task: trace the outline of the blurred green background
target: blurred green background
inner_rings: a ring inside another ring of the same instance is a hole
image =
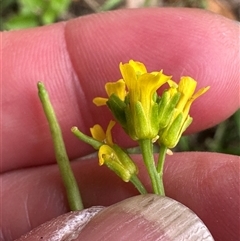
[[[20,29],[44,25],[53,23],[59,21],[67,20],[76,17],[96,12],[105,11],[121,8],[133,8],[157,6],[162,7],[168,6],[175,7],[187,7],[204,8],[238,21],[240,20],[240,4],[239,0],[2,0],[0,9],[1,13],[0,26],[1,30],[7,30]],[[175,151],[189,151],[193,150],[198,151],[205,151],[227,153],[229,154],[240,155],[240,109],[235,114],[217,126],[199,133],[182,137]]]

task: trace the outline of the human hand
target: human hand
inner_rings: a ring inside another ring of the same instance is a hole
[[[72,164],[81,192],[85,206],[100,205],[109,205],[136,194],[133,186],[124,183],[105,167],[99,167],[95,157],[83,160],[78,159],[92,152],[90,147],[80,142],[72,135],[70,128],[75,125],[87,134],[90,127],[97,123],[106,126],[110,118],[109,110],[102,108],[97,108],[91,103],[94,97],[104,95],[104,82],[119,79],[118,63],[134,59],[145,63],[149,70],[164,69],[164,73],[172,75],[175,81],[182,75],[189,75],[197,80],[199,88],[210,85],[210,91],[194,103],[191,112],[194,120],[188,132],[196,132],[217,124],[232,114],[239,106],[238,98],[239,94],[239,61],[237,51],[239,51],[239,25],[217,15],[198,10],[178,9],[142,9],[140,10],[125,10],[89,16],[40,28],[2,33],[3,44],[2,65],[3,119],[2,138],[3,142],[1,179],[3,186],[1,194],[2,206],[1,240],[12,240],[50,219],[68,211],[64,190],[55,160],[52,143],[47,123],[37,96],[36,82],[40,80],[44,82],[48,90],[62,129],[70,160],[76,160]],[[239,157],[214,153],[175,153],[166,160],[164,176],[166,195],[175,199],[188,206],[204,221],[216,240],[236,240],[239,236]],[[117,127],[113,134],[115,141],[129,147],[132,144]],[[143,172],[142,163],[139,156],[134,155],[140,170],[140,177],[150,186],[147,178]],[[115,221],[120,223],[121,219]]]

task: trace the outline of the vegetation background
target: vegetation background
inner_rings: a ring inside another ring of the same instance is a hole
[[[203,8],[222,15],[233,20],[240,21],[240,4],[239,0],[2,0],[1,3],[0,14],[1,12],[0,27],[1,30],[7,30],[20,29],[50,24],[54,22],[66,20],[88,14],[104,11],[109,11],[121,8],[126,8],[157,7],[164,7],[168,6],[175,7]],[[205,151],[227,153],[229,154],[240,155],[240,109],[236,113],[226,120],[213,128],[191,135],[182,137],[175,151],[189,151],[193,150],[198,151]]]

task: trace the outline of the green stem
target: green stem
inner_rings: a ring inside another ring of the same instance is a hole
[[[53,141],[56,159],[58,164],[64,185],[66,189],[69,205],[71,210],[82,210],[83,206],[80,194],[77,183],[72,171],[70,164],[69,159],[67,155],[60,127],[58,123],[57,119],[46,89],[42,81],[37,83],[39,97],[41,101],[46,117],[48,121]]]
[[[160,148],[158,162],[157,167],[157,171],[159,174],[161,185],[161,189],[163,193],[164,196],[165,194],[163,182],[163,171],[165,159],[166,154],[167,150],[167,147],[163,145],[161,145]]]
[[[103,145],[103,142],[98,141],[93,138],[90,137],[82,133],[78,128],[74,126],[74,127],[71,128],[72,133],[79,139],[86,143],[90,145],[97,150]]]
[[[142,183],[136,175],[133,175],[130,180],[140,193],[141,194],[147,194],[147,192],[145,188]]]
[[[157,194],[162,195],[160,181],[159,176],[157,172],[153,156],[153,150],[152,141],[149,139],[142,139],[144,140],[139,140],[139,144],[143,155],[144,162],[151,180],[154,193]]]

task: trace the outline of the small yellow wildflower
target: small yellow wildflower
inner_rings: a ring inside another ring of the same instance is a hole
[[[121,148],[116,145],[112,147],[111,147],[107,145],[102,145],[99,150],[98,154],[99,160],[99,164],[101,165],[105,164],[120,177],[121,177],[123,181],[128,182],[132,177],[132,176],[137,174],[138,170],[135,164],[132,160],[127,153],[124,152]]]
[[[145,66],[141,63],[130,60],[129,63],[124,64],[120,63],[120,70],[127,87],[129,95],[129,108],[126,109],[127,127],[128,131],[130,135],[134,140],[143,139],[153,139],[157,136],[159,128],[157,118],[158,120],[158,104],[154,100],[154,95],[159,88],[170,79],[170,76],[163,75],[162,71],[158,72],[147,73]]]
[[[159,140],[158,138],[159,143],[164,145],[169,148],[175,147],[179,140],[182,134],[191,123],[192,121],[192,117],[190,117],[189,112],[191,105],[195,99],[202,95],[210,88],[209,86],[201,89],[196,93],[194,94],[197,84],[197,83],[193,78],[189,77],[182,77],[179,84],[176,89],[176,82],[172,88],[174,88],[170,91],[180,93],[180,98],[174,109],[172,114],[171,119],[166,127],[159,131],[159,136]]]
[[[124,152],[120,147],[113,143],[112,138],[111,131],[115,123],[114,121],[110,121],[109,125],[108,125],[106,133],[105,133],[103,129],[100,125],[96,125],[90,129],[93,138],[103,143],[104,144],[100,146],[98,153],[99,161],[99,165],[101,165],[105,164],[119,176],[121,177],[123,181],[128,182],[132,177],[132,176],[137,174],[138,170],[136,166],[127,153]]]
[[[144,64],[130,60],[129,63],[124,64],[120,63],[120,70],[123,78],[114,83],[107,83],[105,86],[109,99],[97,97],[92,101],[99,106],[105,104],[110,108],[114,116],[133,140],[144,139],[156,139],[159,129],[158,116],[159,118],[158,104],[155,99],[157,89],[167,82],[171,77],[163,74],[162,71],[148,73]]]

